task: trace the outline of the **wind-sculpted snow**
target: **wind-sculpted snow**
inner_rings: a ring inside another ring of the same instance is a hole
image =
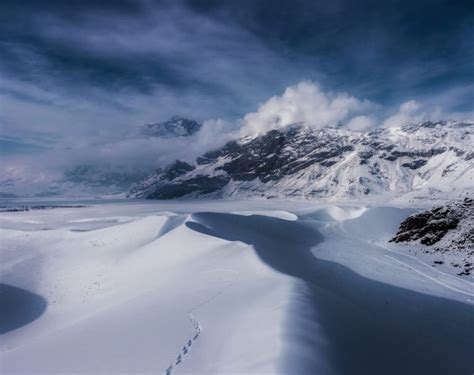
[[[310,251],[322,238],[316,229],[302,223],[255,215],[247,216],[213,213],[200,213],[192,216],[198,223],[187,222],[187,226],[202,233],[232,241],[241,241],[252,245],[261,259],[277,271],[299,278],[306,283],[298,295],[303,297],[302,308],[313,313],[315,319],[319,321],[329,348],[330,366],[337,374],[426,374],[469,373],[474,366],[473,356],[474,333],[472,329],[474,310],[473,306],[396,287],[364,278],[338,264],[315,258]],[[293,358],[285,364],[284,373],[318,373],[321,369],[320,364],[302,355],[299,359]],[[320,338],[309,331],[301,340],[307,345],[318,348]],[[290,324],[299,324],[298,320],[298,316]]]
[[[470,149],[473,142],[474,123],[446,122],[440,121],[408,125],[397,128],[383,128],[367,133],[353,132],[339,128],[314,129],[300,124],[283,129],[270,131],[258,137],[246,137],[229,142],[222,148],[207,152],[192,163],[178,161],[157,171],[132,189],[129,196],[156,199],[169,199],[196,196],[226,197],[241,196],[328,198],[334,199],[363,197],[370,195],[389,194],[395,196],[410,194],[430,195],[442,193],[446,195],[458,194],[474,186],[474,160]]]
[[[28,292],[17,306],[25,313],[41,295],[48,307],[42,313],[15,323],[15,328],[3,334],[0,343],[1,374],[30,373],[59,374],[69,373],[96,374],[100,373],[239,374],[457,374],[469,373],[473,366],[473,289],[470,281],[434,268],[388,243],[401,220],[414,211],[410,209],[365,206],[325,205],[304,202],[266,201],[244,201],[142,202],[87,202],[87,207],[0,213],[1,256],[0,275],[3,283]]]

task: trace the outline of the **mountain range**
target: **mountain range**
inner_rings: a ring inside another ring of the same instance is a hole
[[[474,187],[474,157],[473,140],[474,122],[430,121],[396,127],[379,128],[365,133],[350,131],[341,127],[319,129],[303,124],[296,124],[253,137],[246,136],[227,143],[221,148],[207,152],[192,162],[178,161],[159,169],[135,186],[128,195],[129,197],[155,199],[171,199],[185,197],[254,197],[277,198],[281,197],[347,199],[386,194],[393,196],[419,193],[424,196],[437,193],[460,194]]]

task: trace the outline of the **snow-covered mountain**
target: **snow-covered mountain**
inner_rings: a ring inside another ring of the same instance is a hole
[[[192,120],[177,116],[174,116],[167,121],[150,124],[145,124],[141,130],[144,135],[156,137],[161,137],[166,138],[177,137],[190,136],[198,132],[201,127],[201,124],[193,120]]]
[[[435,122],[431,121],[397,127],[381,128],[365,133],[352,132],[339,127],[318,129],[299,124],[279,130],[272,130],[263,135],[255,137],[244,137],[228,143],[221,148],[204,154],[192,163],[177,161],[157,171],[139,184],[130,192],[129,197],[143,197],[153,199],[169,199],[187,196],[207,196],[290,197],[344,199],[389,193],[394,196],[419,192],[423,195],[434,192],[459,193],[474,187],[474,153],[473,144],[474,123],[441,121]]]

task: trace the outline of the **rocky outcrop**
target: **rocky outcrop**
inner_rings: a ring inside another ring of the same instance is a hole
[[[428,246],[440,243],[445,238],[448,233],[452,231],[451,235],[448,242],[443,243],[444,247],[468,249],[474,250],[474,206],[472,198],[466,198],[461,202],[437,207],[430,210],[418,213],[410,216],[401,223],[398,232],[390,241],[396,243],[418,241],[422,244]]]
[[[474,203],[472,198],[467,197],[463,200],[411,215],[401,223],[397,233],[389,242],[411,245],[408,250],[414,254],[420,253],[432,258],[433,266],[446,265],[451,266],[459,276],[470,276],[473,270],[474,244]]]

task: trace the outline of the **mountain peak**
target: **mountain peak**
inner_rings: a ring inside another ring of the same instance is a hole
[[[142,133],[148,136],[157,137],[167,138],[180,137],[190,136],[194,134],[200,130],[201,124],[193,120],[185,118],[178,116],[173,116],[167,121],[150,124],[145,124],[142,129]]]

